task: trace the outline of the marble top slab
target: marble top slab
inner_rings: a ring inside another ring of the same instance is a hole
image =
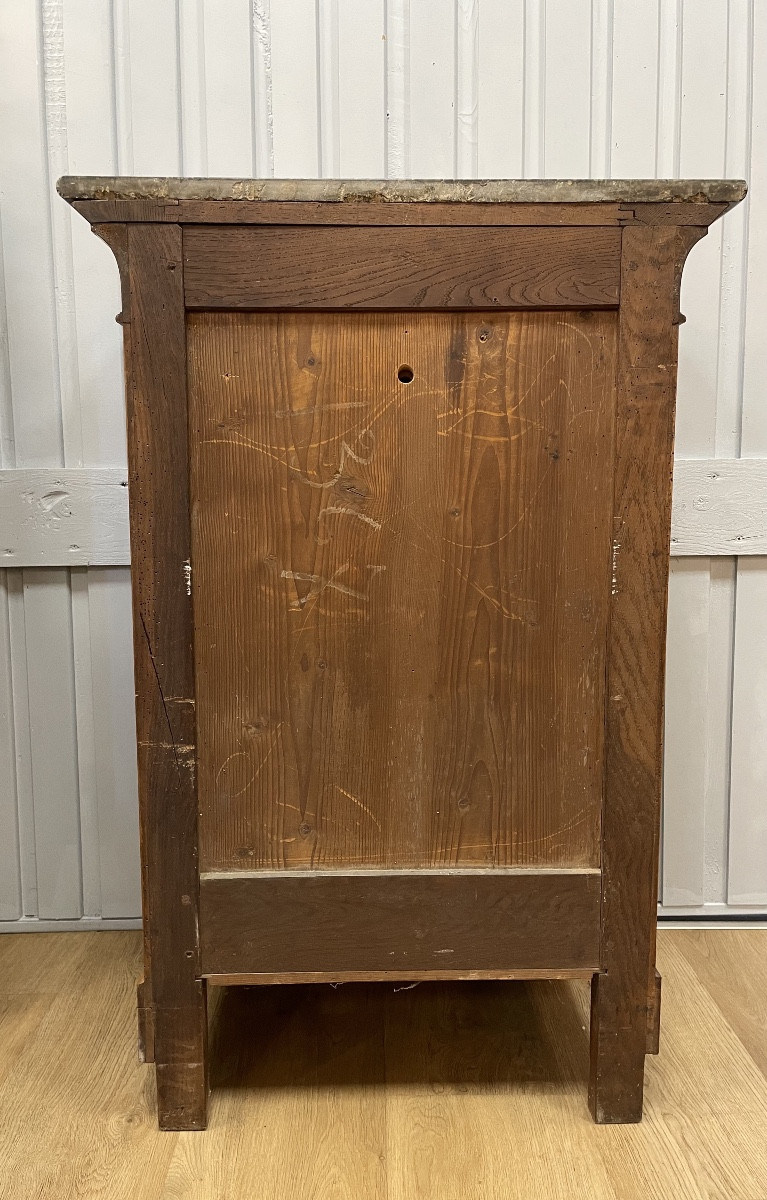
[[[748,186],[741,180],[418,180],[256,179],[65,176],[58,181],[57,192],[67,200],[145,200],[162,202],[234,200],[265,201],[417,203],[610,203],[631,204],[686,202],[735,204],[744,198]]]

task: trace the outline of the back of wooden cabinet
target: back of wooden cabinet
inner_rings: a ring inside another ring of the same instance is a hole
[[[226,872],[302,868],[599,867],[608,612],[611,588],[617,311],[561,309],[554,311],[200,311],[187,314],[192,557],[198,756],[200,870]]]

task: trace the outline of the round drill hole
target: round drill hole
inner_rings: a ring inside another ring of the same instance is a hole
[[[407,384],[411,383],[414,377],[413,369],[407,365],[401,365],[397,373],[398,380],[403,384]]]

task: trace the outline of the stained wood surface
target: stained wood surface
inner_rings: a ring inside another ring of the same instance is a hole
[[[195,200],[162,201],[144,200],[73,200],[72,206],[94,226],[109,222],[156,222],[188,224],[358,226],[617,226],[640,224],[709,225],[729,208],[727,203],[680,201],[668,204],[632,205],[614,202],[545,204],[475,204],[417,203],[379,205],[349,202],[334,204],[305,201],[215,201]]]
[[[418,203],[374,205],[365,202],[336,204],[304,201],[300,202],[261,201],[257,202],[227,201],[77,200],[72,202],[74,208],[93,224],[115,221],[153,221],[185,224],[379,226],[520,226],[594,225],[617,226],[634,220],[633,211],[616,203],[584,204],[474,204]],[[709,211],[712,205],[694,205],[695,209]],[[693,207],[679,204],[678,209]]]
[[[654,958],[662,764],[663,702],[678,325],[678,283],[688,249],[706,231],[653,228],[624,230],[616,406],[617,436],[613,532],[613,569],[607,669],[605,792],[603,819],[603,919],[601,959],[604,973],[594,979],[590,1102],[595,1118],[603,1123],[641,1119],[643,1064],[648,1042],[648,1008],[657,1001]]]
[[[604,654],[610,585],[615,314],[275,314],[190,314],[188,324],[201,862],[203,869],[474,864],[596,866],[599,862]],[[397,370],[406,363],[415,374],[412,383],[400,384]]]
[[[767,934],[766,930],[660,931],[659,960],[665,981],[663,1051],[647,1063],[647,1103],[643,1123],[607,1129],[592,1126],[585,1106],[587,996],[583,982],[385,984],[211,989],[214,1068],[210,1126],[203,1136],[157,1131],[151,1069],[138,1063],[135,1051],[134,979],[140,962],[140,933],[41,934],[0,937],[0,1121],[3,1131],[3,1200],[107,1196],[112,1200],[253,1200],[256,1168],[275,1200],[311,1196],[318,1200],[412,1200],[420,1196],[470,1200],[752,1200],[767,1195],[767,1166],[763,1133],[767,1120],[767,1054],[765,1050]]]
[[[381,982],[400,983],[420,983],[426,981],[500,981],[571,979],[590,979],[593,972],[590,968],[579,969],[526,968],[510,970],[459,970],[453,971],[438,969],[423,971],[338,971],[331,973],[323,971],[297,972],[239,972],[206,974],[207,984],[213,987],[290,985],[299,984],[332,984]]]
[[[619,290],[620,231],[612,229],[408,229],[196,228],[184,228],[185,300],[189,309],[310,307],[314,309],[383,308],[596,308],[617,305]]]
[[[226,873],[202,875],[200,887],[201,958],[203,973],[250,972],[323,972],[329,980],[338,971],[389,972],[398,969],[428,973],[431,969],[480,970],[598,968],[601,880],[599,872],[485,871],[432,872],[415,870],[395,873],[360,871],[348,874],[317,871]]]
[[[184,566],[190,555],[186,397],[186,353],[180,229],[167,226],[136,226],[129,229],[130,325],[126,325],[127,399],[136,708],[143,875],[143,908],[147,951],[142,1005],[155,1007],[154,1047],[157,1066],[159,1120],[165,1127],[203,1127],[207,1079],[204,985],[200,981],[197,909],[197,806],[192,609]],[[144,1038],[151,1040],[144,1021]]]

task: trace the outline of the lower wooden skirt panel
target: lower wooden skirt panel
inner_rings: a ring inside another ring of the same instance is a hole
[[[464,870],[231,872],[202,874],[200,885],[200,930],[202,973],[207,976],[313,974],[320,978],[363,973],[381,978],[483,974],[490,978],[535,973],[589,972],[599,970],[601,876],[599,870]]]

